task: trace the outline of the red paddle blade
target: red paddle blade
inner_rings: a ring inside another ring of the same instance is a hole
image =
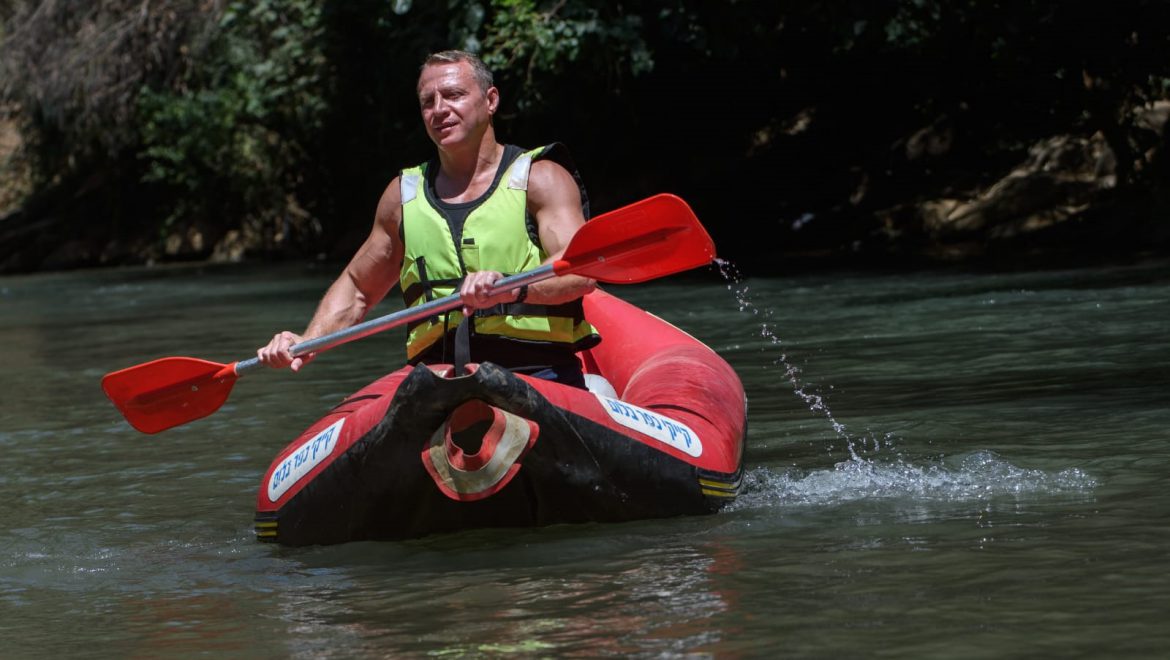
[[[659,194],[602,215],[588,222],[577,231],[561,259],[554,264],[554,272],[559,275],[574,273],[610,283],[638,283],[709,264],[717,256],[713,242],[687,203],[675,195]]]
[[[227,365],[189,357],[167,357],[110,373],[102,378],[102,387],[106,394],[133,427],[143,433],[152,434],[210,415],[225,402],[237,378],[233,364]]]

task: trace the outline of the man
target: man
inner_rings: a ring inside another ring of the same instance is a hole
[[[475,55],[460,51],[445,51],[429,56],[421,68],[417,90],[424,127],[439,152],[436,160],[405,170],[388,185],[379,201],[371,234],[324,296],[303,335],[281,331],[257,355],[263,364],[300,370],[314,355],[291,357],[291,345],[355,325],[399,282],[408,307],[458,291],[463,309],[412,324],[408,329],[407,354],[409,363],[455,363],[491,361],[509,369],[582,387],[584,382],[575,352],[596,344],[599,338],[583,317],[580,298],[595,287],[594,280],[570,274],[492,295],[490,289],[503,275],[524,271],[558,259],[584,221],[585,195],[561,145],[529,151],[496,142],[492,118],[499,106],[499,93],[486,66]]]

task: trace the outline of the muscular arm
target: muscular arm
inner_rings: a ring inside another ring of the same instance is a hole
[[[290,366],[295,372],[313,358],[312,354],[294,359],[289,352],[290,346],[349,327],[363,320],[369,311],[380,302],[398,279],[403,255],[403,246],[399,238],[399,228],[401,221],[401,203],[399,182],[396,177],[387,187],[379,202],[370,234],[340,275],[327,290],[303,334],[299,335],[286,331],[276,334],[268,345],[258,350],[257,355],[264,364],[276,368]]]
[[[339,277],[330,287],[320,303],[304,334],[307,340],[349,327],[363,320],[369,311],[380,302],[398,279],[403,255],[403,247],[399,238],[399,227],[401,220],[401,206],[398,179],[394,179],[386,189],[380,200],[371,232]]]
[[[572,175],[562,166],[550,160],[542,160],[532,164],[529,180],[528,206],[536,220],[541,244],[549,256],[544,263],[550,263],[560,258],[570,241],[585,221],[582,213],[580,191]],[[541,304],[559,304],[579,298],[595,288],[596,280],[576,275],[565,275],[534,284],[530,288],[527,301]]]

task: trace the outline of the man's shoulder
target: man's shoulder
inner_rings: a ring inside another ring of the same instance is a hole
[[[580,175],[566,147],[561,143],[555,142],[542,148],[534,158],[530,168],[528,183],[528,190],[530,201],[539,207],[552,200],[579,200],[579,205],[584,216],[588,218],[588,198]]]
[[[576,184],[571,172],[555,160],[534,160],[531,165],[528,183],[529,192],[545,189],[551,187],[572,186],[575,190]]]
[[[553,142],[552,143],[532,149],[526,149],[523,151],[533,154],[533,162],[555,162],[570,170],[575,169],[569,150],[562,142]]]
[[[383,199],[389,197],[400,201],[401,193],[402,175],[401,174],[392,178],[385,188],[382,194]]]
[[[533,174],[544,174],[557,180],[561,180],[565,177],[580,183],[580,175],[577,167],[570,154],[568,149],[563,143],[555,142],[540,149],[533,159],[532,168]]]
[[[395,176],[387,185],[382,194],[377,206],[376,215],[376,219],[380,222],[390,222],[397,224],[401,217],[402,194],[401,185],[402,176]]]

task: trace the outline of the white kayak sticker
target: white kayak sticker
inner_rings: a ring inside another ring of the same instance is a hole
[[[297,482],[328,457],[336,446],[345,419],[341,419],[303,443],[282,461],[273,472],[267,488],[267,494],[270,501],[275,503]]]
[[[685,424],[656,413],[610,397],[595,393],[603,408],[614,421],[626,427],[652,437],[693,457],[699,457],[702,453],[702,446],[699,436]]]

